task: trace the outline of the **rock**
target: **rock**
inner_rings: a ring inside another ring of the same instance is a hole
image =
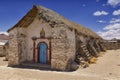
[[[71,61],[68,65],[69,65],[68,68],[69,71],[74,71],[78,69],[79,67],[79,66],[75,61]]]

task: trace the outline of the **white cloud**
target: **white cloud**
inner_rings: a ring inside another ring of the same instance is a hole
[[[115,38],[120,39],[120,23],[114,23],[116,24],[111,24],[107,25],[103,30],[105,31],[99,31],[98,34],[105,39],[111,39]]]
[[[120,0],[109,0],[106,2],[110,5],[115,7],[116,6],[120,4]]]
[[[120,9],[116,10],[113,12],[113,15],[120,15]]]
[[[102,29],[107,30],[113,30],[120,29],[120,23],[115,23],[117,24],[112,24],[108,25],[104,28]]]
[[[0,35],[1,34],[9,35],[7,32],[0,31]]]
[[[96,21],[99,23],[106,23],[106,21],[100,20]]]
[[[120,29],[118,30],[111,30],[104,32],[98,32],[99,35],[103,38],[109,40],[114,38],[119,39],[120,39],[120,35],[119,32],[120,34]]]
[[[104,15],[108,15],[109,13],[105,11],[97,11],[92,14],[95,16],[99,16]]]
[[[118,18],[119,19],[114,18],[113,17],[111,21],[110,19],[110,23],[120,23],[120,19]]]

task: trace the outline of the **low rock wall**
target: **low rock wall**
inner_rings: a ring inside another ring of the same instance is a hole
[[[4,46],[0,46],[0,57],[6,56],[5,55],[5,47]]]
[[[120,43],[116,42],[104,42],[103,44],[107,50],[113,50],[120,49]]]
[[[5,56],[4,53],[4,47],[2,46],[0,46],[0,57]]]

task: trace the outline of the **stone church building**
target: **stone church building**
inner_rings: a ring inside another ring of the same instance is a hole
[[[9,55],[8,62],[8,63],[10,66],[15,65],[19,65],[25,62],[32,62],[33,64],[36,63],[42,65],[46,64],[49,65],[50,65],[51,69],[61,70],[65,70],[70,69],[70,67],[74,62],[76,57],[77,49],[79,49],[79,42],[81,42],[86,45],[88,41],[92,39],[93,41],[101,40],[102,38],[98,36],[98,35],[87,28],[84,27],[68,20],[56,13],[51,10],[48,9],[43,7],[34,5],[32,9],[21,19],[18,23],[8,30],[9,34],[9,52],[8,57]]]

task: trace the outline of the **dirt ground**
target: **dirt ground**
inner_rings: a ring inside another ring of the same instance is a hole
[[[97,63],[95,64],[91,64],[88,68],[82,69],[81,68],[76,71],[72,72],[61,72],[53,71],[49,71],[34,69],[17,68],[7,67],[7,62],[2,60],[5,58],[0,58],[0,80],[120,80],[120,50],[110,50],[106,52],[105,53],[102,57],[99,57]]]

